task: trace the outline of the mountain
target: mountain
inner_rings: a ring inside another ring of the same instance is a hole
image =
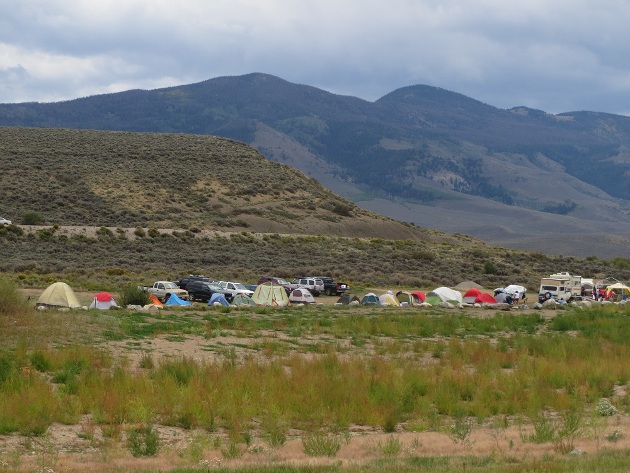
[[[305,85],[294,84],[262,73],[234,77],[222,77],[198,83],[149,91],[135,90],[48,104],[32,103],[0,105],[0,126],[81,128],[146,132],[207,134],[232,138],[254,146],[267,158],[290,165],[317,179],[324,186],[366,208],[421,226],[474,235],[496,245],[567,255],[630,256],[627,237],[630,233],[630,118],[594,112],[574,112],[555,115],[523,107],[502,110],[448,90],[422,85],[400,88],[374,102],[333,94]]]

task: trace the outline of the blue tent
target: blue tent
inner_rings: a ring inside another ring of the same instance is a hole
[[[185,301],[181,299],[174,293],[172,293],[169,298],[167,302],[163,305],[168,306],[189,306],[192,304],[188,301]]]
[[[208,305],[212,305],[216,302],[217,302],[224,306],[229,306],[229,304],[226,299],[225,296],[221,293],[213,293],[211,297],[208,302]]]
[[[360,303],[362,305],[381,305],[379,298],[373,293],[367,293],[362,299]]]

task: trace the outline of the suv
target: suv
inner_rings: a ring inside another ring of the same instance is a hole
[[[291,284],[299,288],[304,288],[309,290],[313,296],[319,296],[324,290],[324,283],[321,279],[317,278],[310,277],[296,278]]]
[[[12,221],[7,219],[3,217],[0,217],[0,225],[7,226],[12,225]]]
[[[248,289],[242,284],[237,282],[219,281],[215,283],[235,296],[238,294],[243,294],[251,297],[254,293],[254,291]]]
[[[187,287],[188,294],[191,301],[196,300],[208,302],[214,293],[218,293],[223,294],[227,301],[231,303],[233,299],[233,296],[231,292],[222,288],[218,285],[212,282],[197,280],[189,283]]]
[[[338,283],[334,281],[332,277],[314,277],[317,279],[321,279],[324,284],[324,293],[329,296],[335,295],[336,297],[341,295],[350,289],[350,286],[344,283]]]
[[[288,295],[292,290],[297,288],[297,285],[287,282],[285,279],[271,276],[263,276],[258,280],[257,285],[259,285],[267,282],[271,282],[278,285],[282,285],[285,289]]]
[[[189,284],[194,281],[199,281],[210,282],[214,281],[211,278],[200,275],[190,275],[182,278],[178,281],[175,283],[182,289],[186,289],[188,284]]]

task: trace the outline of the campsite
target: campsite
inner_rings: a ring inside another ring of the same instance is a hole
[[[560,272],[630,282],[630,261],[624,257],[566,256],[494,247],[468,235],[449,234],[373,214],[338,196],[291,167],[271,162],[241,143],[210,137],[40,129],[4,129],[5,171],[14,177],[3,190],[13,208],[2,211],[14,224],[0,227],[0,437],[0,472],[41,472],[372,471],[496,472],[511,471],[627,471],[629,395],[628,308],[623,302],[558,303],[534,309],[542,277]],[[185,301],[161,308],[158,298],[131,300],[139,286],[181,279],[190,274],[206,274],[217,280],[255,283],[263,276],[291,279],[307,275],[327,275],[350,286],[351,292],[342,296],[320,295],[310,302],[285,303],[283,293],[270,286],[260,290],[260,305],[250,299]],[[527,288],[525,306],[506,301],[492,305],[495,289],[516,285]],[[475,281],[477,294],[458,284]],[[166,171],[175,158],[181,172]],[[51,174],[51,159],[61,171]]]
[[[143,310],[121,307],[88,307],[109,300],[103,292],[81,290],[70,296],[65,284],[53,284],[82,307],[62,310],[37,310],[34,303],[46,290],[21,288],[18,303],[28,302],[14,330],[30,338],[8,337],[6,324],[1,327],[3,346],[20,343],[21,352],[8,360],[10,379],[28,378],[40,390],[41,402],[37,412],[25,414],[14,391],[1,391],[7,410],[1,419],[0,460],[24,472],[41,463],[56,471],[153,471],[159,470],[188,471],[268,465],[270,472],[277,465],[310,465],[328,471],[381,471],[383,467],[414,470],[415,461],[431,461],[432,471],[505,471],[509,465],[532,465],[540,461],[569,469],[591,463],[596,471],[602,459],[623,471],[621,455],[630,445],[624,433],[630,426],[625,410],[628,397],[623,379],[629,379],[623,328],[624,304],[597,304],[580,308],[566,304],[538,310],[512,307],[507,311],[472,304],[458,309],[445,306],[377,304],[380,294],[420,301],[420,291],[365,288],[376,296],[372,303],[336,305],[338,297],[319,295],[317,304],[225,306],[204,303]],[[141,446],[130,443],[130,435],[144,435]],[[436,292],[453,301],[458,296],[443,289]],[[148,446],[152,437],[159,446],[153,454]],[[109,380],[107,388],[96,381],[102,376]],[[42,439],[28,445],[29,434]],[[535,382],[536,391],[522,388]],[[28,389],[19,391],[19,396],[30,396]],[[283,287],[276,296],[287,297]],[[588,361],[598,357],[601,366]],[[47,383],[54,391],[41,390]],[[114,367],[118,375],[106,374]]]

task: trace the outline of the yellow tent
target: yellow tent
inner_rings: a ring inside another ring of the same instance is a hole
[[[57,282],[50,285],[41,295],[36,303],[36,307],[47,308],[79,308],[81,307],[72,289],[68,284],[61,282]]]
[[[258,306],[267,306],[284,307],[289,304],[289,299],[285,289],[283,286],[269,282],[267,282],[258,286],[251,298]]]

